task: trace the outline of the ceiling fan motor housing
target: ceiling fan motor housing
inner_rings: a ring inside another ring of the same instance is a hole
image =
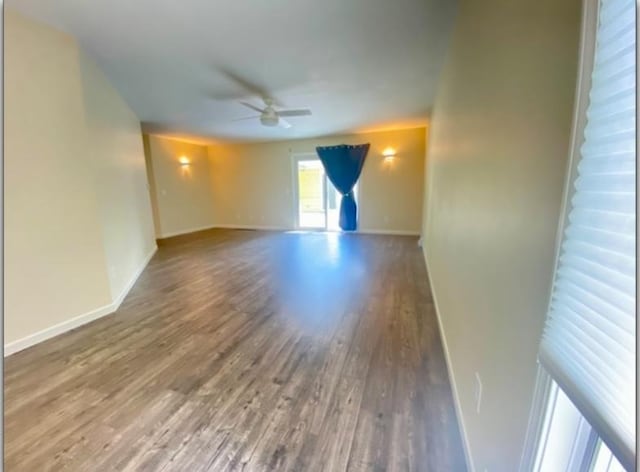
[[[260,117],[260,119],[261,123],[265,126],[277,126],[279,118],[278,117],[274,110],[270,108],[266,108]]]

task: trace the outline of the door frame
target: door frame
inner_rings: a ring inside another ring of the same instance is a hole
[[[303,152],[299,153],[291,153],[291,167],[292,177],[294,225],[297,230],[318,231],[328,231],[328,220],[327,197],[327,174],[323,171],[324,178],[322,183],[323,187],[324,224],[324,227],[301,227],[299,219],[299,194],[298,167],[298,163],[302,161],[317,161],[321,163],[319,158],[315,152]]]

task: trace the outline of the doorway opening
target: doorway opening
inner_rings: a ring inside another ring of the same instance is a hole
[[[339,213],[341,196],[327,177],[322,163],[315,154],[306,154],[293,157],[293,169],[295,189],[294,200],[296,215],[296,225],[298,229],[319,230],[339,231]],[[354,188],[354,195],[357,200],[357,193]]]

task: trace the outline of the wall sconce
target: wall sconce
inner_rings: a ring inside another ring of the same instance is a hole
[[[390,163],[394,161],[396,154],[396,152],[394,148],[388,147],[383,151],[384,161],[386,163]]]
[[[181,167],[185,167],[190,165],[190,161],[188,157],[184,156],[182,156],[179,158],[179,162]]]

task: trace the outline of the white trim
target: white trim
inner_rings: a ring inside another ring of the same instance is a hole
[[[4,345],[4,357],[5,357],[54,337],[114,312],[114,302],[68,320]]]
[[[433,300],[445,357],[446,364],[454,402],[454,407],[461,436],[462,436],[463,446],[468,472],[475,472],[475,470],[471,455],[469,442],[465,426],[463,419],[461,405],[454,374],[451,363],[450,355],[446,338],[438,306],[437,296],[434,290],[432,274],[429,268],[428,258],[424,246],[422,249],[423,255],[427,269],[429,284]]]
[[[535,470],[539,472],[539,467],[534,469],[534,466],[539,463],[539,454],[541,450],[538,446],[544,432],[548,430],[548,420],[546,412],[548,411],[548,403],[552,389],[552,380],[542,367],[538,364],[536,377],[535,388],[530,412],[522,455],[519,468],[519,472],[530,472]]]
[[[215,226],[216,228],[233,229],[263,230],[266,231],[298,231],[303,232],[307,231],[312,232],[342,233],[347,234],[365,234],[388,235],[418,236],[420,235],[419,231],[413,230],[396,230],[374,229],[360,229],[354,232],[344,232],[340,231],[326,230],[323,228],[291,228],[279,226],[249,225],[225,224],[220,224]]]
[[[266,231],[290,231],[295,229],[291,228],[282,226],[260,225],[250,225],[228,224],[218,224],[212,227],[214,228],[227,229],[255,230]]]
[[[376,229],[359,229],[355,232],[363,234],[386,235],[393,235],[414,236],[420,236],[420,230],[398,230]]]
[[[303,231],[318,232],[341,233],[341,231],[326,230],[323,228],[300,228],[272,225],[249,225],[230,223],[223,223],[196,229],[185,232],[171,234],[158,239],[188,234],[208,229],[232,229],[245,230],[268,231]],[[359,229],[354,232],[343,232],[346,234],[362,234],[385,235],[420,236],[420,230],[399,230],[377,229]]]
[[[86,324],[100,318],[113,313],[117,310],[124,299],[157,250],[157,246],[154,246],[151,252],[145,257],[144,261],[119,296],[111,303],[65,321],[4,345],[4,357],[8,356],[49,339]]]
[[[188,234],[195,232],[211,229],[217,228],[217,225],[212,224],[208,225],[197,227],[188,228],[186,229],[168,233],[164,233],[160,235],[156,236],[156,239],[162,239]]]

